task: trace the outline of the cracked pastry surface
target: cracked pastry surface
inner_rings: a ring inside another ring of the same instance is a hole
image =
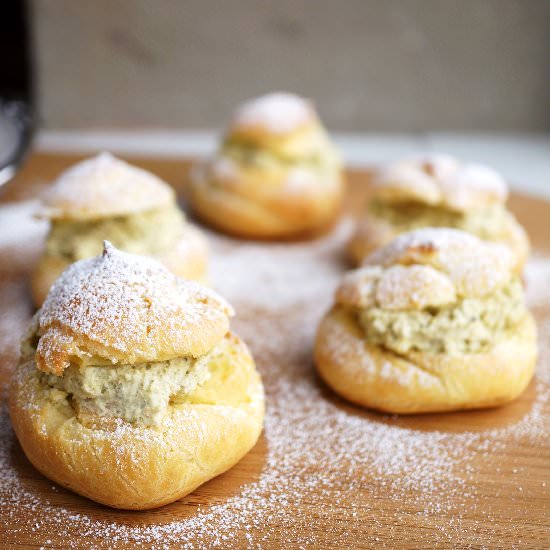
[[[333,220],[339,211],[343,193],[343,184],[341,162],[311,103],[302,98],[287,93],[273,93],[247,102],[236,110],[217,153],[212,157],[194,167],[188,190],[189,201],[200,216],[219,229],[247,237],[274,238],[296,235],[319,228]]]
[[[324,380],[345,398],[365,406],[396,413],[429,412],[493,406],[508,402],[520,394],[531,379],[536,359],[536,338],[534,322],[524,303],[523,288],[512,268],[513,258],[508,248],[489,245],[472,235],[453,229],[426,228],[403,234],[367,258],[363,267],[346,274],[335,294],[335,304],[320,323],[315,346],[316,365]]]
[[[349,244],[348,251],[354,262],[359,263],[372,252],[390,241],[399,234],[424,227],[448,227],[465,231],[488,241],[504,244],[510,247],[514,256],[514,266],[520,272],[529,253],[529,243],[525,232],[505,206],[508,193],[507,185],[499,174],[487,166],[471,163],[463,163],[448,155],[435,154],[405,159],[380,170],[374,181],[374,192],[366,211],[358,223],[356,231]]]
[[[103,255],[75,263],[56,281],[42,308],[37,312],[22,343],[21,358],[10,389],[10,413],[14,429],[27,457],[44,475],[80,494],[113,507],[129,509],[149,509],[177,500],[204,482],[233,466],[252,448],[261,433],[264,410],[263,386],[246,345],[228,329],[232,309],[219,295],[195,282],[181,280],[149,258],[122,253],[106,243]]]
[[[44,194],[41,215],[50,221],[50,230],[46,240],[44,254],[33,275],[32,286],[35,302],[39,305],[43,302],[52,283],[70,263],[97,255],[101,252],[103,240],[109,240],[118,248],[127,252],[150,256],[162,262],[177,275],[190,279],[205,280],[208,253],[206,240],[198,229],[187,222],[176,202],[175,194],[171,187],[152,174],[129,164],[105,152],[96,157],[80,162],[62,173],[53,186]]]

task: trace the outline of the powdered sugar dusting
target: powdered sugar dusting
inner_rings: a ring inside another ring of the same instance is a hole
[[[255,311],[284,311],[297,304],[305,304],[325,293],[324,300],[328,303],[342,273],[342,262],[335,261],[343,252],[343,243],[348,239],[354,225],[350,218],[345,218],[331,235],[306,247],[302,244],[250,243],[243,243],[212,234],[213,249],[211,263],[211,278],[213,286],[224,296],[231,301],[241,304],[241,310],[251,308]],[[244,272],[251,269],[251,275],[246,277]],[[295,287],[300,287],[300,292],[294,292]],[[303,285],[304,280],[308,281],[308,285]]]
[[[403,194],[402,200],[406,201],[410,195],[414,197],[416,201],[431,204],[440,204],[449,208],[461,211],[483,207],[492,204],[501,204],[506,201],[508,194],[508,187],[503,177],[491,167],[475,163],[463,162],[449,155],[432,153],[404,159],[385,167],[381,170],[377,179],[377,186],[382,191],[386,191],[391,187]]]
[[[127,163],[107,153],[102,153],[95,157],[87,159],[71,167],[61,174],[56,182],[44,192],[42,214],[46,217],[84,220],[101,218],[139,212],[166,205],[175,200],[172,188],[152,173]]]
[[[447,276],[429,266],[418,265],[408,266],[395,265],[387,269],[381,278],[376,291],[376,301],[382,308],[391,310],[418,309],[423,309],[429,306],[440,306],[454,302],[456,298],[454,286]]]
[[[30,265],[34,265],[42,251],[44,239],[48,229],[48,223],[35,217],[39,207],[39,202],[33,200],[24,202],[0,204],[0,250],[1,254],[0,271],[16,271],[20,269],[28,270]]]
[[[512,256],[510,250],[503,245],[485,242],[473,235],[451,228],[423,228],[400,235],[387,245],[368,256],[364,261],[365,266],[380,265],[387,267],[398,264],[415,264],[432,266],[448,275],[454,285],[458,296],[482,296],[505,284],[511,278]],[[401,292],[398,287],[395,292]]]
[[[291,131],[315,117],[314,111],[311,105],[307,100],[292,94],[283,92],[275,92],[250,100],[239,107],[234,115],[233,126],[238,127],[260,127],[276,134],[283,134]]]
[[[44,236],[47,230],[47,223],[34,217],[39,207],[39,201],[27,201],[20,203],[8,203],[0,205],[0,246],[2,250],[19,246],[27,247]]]
[[[196,326],[221,325],[219,329],[212,329],[221,338],[227,329],[227,317],[234,312],[227,302],[213,291],[193,282],[180,280],[160,264],[146,257],[132,255],[119,251],[106,241],[102,255],[77,262],[66,269],[52,287],[38,317],[41,337],[37,350],[37,361],[44,370],[59,373],[69,365],[67,353],[75,354],[77,345],[81,354],[93,354],[111,358],[114,352],[121,352],[129,363],[158,360],[159,346],[170,355],[166,358],[199,354],[189,342],[188,334],[197,330]],[[83,338],[95,345],[94,350],[82,349]],[[199,339],[211,340],[205,333]]]
[[[246,244],[210,234],[213,251],[212,285],[237,307],[238,316],[232,326],[250,344],[265,383],[268,403],[264,444],[251,455],[261,459],[257,474],[249,461],[245,481],[231,490],[232,472],[174,505],[155,512],[128,515],[92,505],[40,477],[22,458],[4,409],[0,420],[0,521],[6,525],[6,540],[48,546],[48,540],[65,547],[131,548],[141,545],[150,548],[230,548],[355,546],[395,548],[395,540],[410,540],[415,547],[535,547],[547,523],[548,501],[542,498],[547,489],[535,486],[523,460],[511,465],[502,459],[510,449],[518,449],[544,470],[550,458],[545,450],[550,447],[550,308],[547,299],[550,276],[550,257],[538,256],[527,268],[529,305],[537,305],[541,354],[534,393],[501,413],[497,410],[472,415],[441,415],[411,419],[378,415],[344,404],[318,382],[311,365],[312,342],[318,321],[332,301],[332,294],[345,268],[341,255],[351,227],[348,219],[329,236],[309,244]],[[21,312],[13,311],[13,325],[0,322],[1,339],[17,340]],[[11,302],[2,301],[3,309],[14,307]]]
[[[19,348],[19,336],[25,331],[32,308],[29,293],[27,275],[30,269],[34,266],[42,251],[43,239],[47,231],[47,222],[36,218],[35,214],[39,205],[38,201],[31,200],[22,202],[0,204],[0,357],[3,353],[8,356],[16,355]]]
[[[465,163],[454,173],[447,178],[440,180],[440,186],[445,202],[451,205],[455,208],[464,211],[475,206],[480,202],[484,204],[495,202],[496,203],[505,203],[508,193],[508,191],[506,183],[502,176],[489,166],[471,163]]]

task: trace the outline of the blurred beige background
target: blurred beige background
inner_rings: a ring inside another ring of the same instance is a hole
[[[245,98],[276,89],[286,89],[314,98],[330,128],[342,131],[425,131],[429,130],[542,131],[550,130],[550,0],[281,0],[272,3],[255,0],[216,1],[212,0],[31,0],[39,108],[43,127],[50,129],[95,128],[217,128],[235,104]]]

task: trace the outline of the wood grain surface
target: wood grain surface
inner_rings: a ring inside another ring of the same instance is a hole
[[[280,413],[275,377],[274,362],[290,370],[294,383],[313,387],[311,394],[327,402],[327,406],[356,429],[364,423],[366,433],[373,428],[403,429],[404,437],[427,434],[460,445],[460,434],[473,434],[477,445],[470,453],[460,486],[450,487],[461,471],[446,484],[440,479],[431,479],[429,484],[407,483],[416,468],[414,455],[405,457],[411,464],[394,475],[388,472],[388,484],[358,464],[360,458],[343,453],[341,462],[331,460],[331,466],[305,459],[302,471],[293,464],[291,486],[307,487],[307,480],[327,480],[300,496],[269,488],[280,502],[270,505],[271,512],[254,518],[255,500],[245,515],[246,496],[254,484],[266,484],[275,458],[283,456],[274,435],[267,431],[252,451],[235,468],[209,482],[181,501],[155,511],[132,513],[108,509],[54,485],[31,466],[15,440],[4,414],[0,455],[0,484],[0,546],[4,548],[60,548],[205,547],[319,548],[339,547],[378,548],[550,548],[550,440],[542,433],[535,437],[521,437],[513,428],[536,416],[542,427],[550,428],[549,385],[549,364],[541,363],[535,380],[514,404],[494,410],[410,417],[381,416],[343,403],[318,381],[310,364],[310,341],[301,350],[295,341],[274,351],[255,341],[257,312],[238,310],[237,327],[247,338],[267,385],[268,414]],[[0,247],[0,383],[5,391],[17,358],[16,349],[21,330],[33,311],[25,286],[33,261],[22,262],[11,252]],[[33,154],[14,182],[0,192],[0,205],[36,198],[38,191],[78,157]],[[529,232],[536,262],[550,261],[550,203],[515,194],[510,198],[510,206]],[[187,165],[181,162],[152,159],[132,159],[180,189],[185,183]],[[345,210],[353,215],[360,210],[369,191],[369,173],[349,173],[349,192]],[[129,534],[175,522],[188,525],[178,540],[175,526],[167,537],[160,535],[133,540]],[[539,326],[550,324],[550,299],[533,304]],[[272,315],[287,322],[290,315],[300,316],[300,312],[293,308]],[[293,415],[285,427],[304,434]],[[31,260],[41,243],[28,243]],[[348,461],[350,476],[338,477]],[[434,476],[446,476],[444,468],[434,468]],[[322,478],[323,470],[333,468],[337,472]],[[330,442],[318,440],[319,448],[330,448]],[[299,449],[289,449],[289,456],[299,457]],[[460,457],[460,447],[448,454]],[[305,414],[310,404],[303,402]],[[425,505],[431,499],[435,506]]]

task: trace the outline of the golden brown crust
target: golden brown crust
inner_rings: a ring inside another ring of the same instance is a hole
[[[504,179],[490,167],[473,163],[464,163],[453,157],[441,154],[432,154],[401,160],[380,170],[375,180],[374,196],[383,202],[392,203],[408,201],[441,207],[447,209],[462,212],[483,208],[496,204],[503,204],[507,198],[508,190]]]
[[[147,258],[123,253],[106,244],[103,255],[72,264],[53,285],[38,316],[40,338],[36,355],[38,369],[58,374],[62,373],[72,360],[78,361],[86,357],[99,357],[114,363],[129,364],[152,361],[160,361],[183,356],[199,357],[212,349],[229,330],[229,316],[233,314],[232,307],[213,291],[192,282],[179,279],[158,263]]]
[[[69,220],[86,221],[131,214],[162,207],[174,202],[175,194],[172,188],[162,180],[151,173],[131,165],[105,152],[95,157],[87,159],[71,167],[60,175],[57,181],[44,193],[42,209],[40,215],[53,220]]]
[[[536,331],[534,321],[529,313],[510,338],[500,342],[489,353],[464,355],[432,354],[417,352],[406,358],[367,343],[361,330],[349,309],[336,305],[322,320],[317,334],[314,351],[316,368],[326,383],[347,400],[363,406],[386,412],[404,414],[436,412],[489,407],[501,405],[513,400],[525,389],[531,379],[536,361]]]
[[[97,156],[78,163],[62,173],[56,182],[44,194],[41,215],[55,221],[71,221],[87,222],[122,216],[126,216],[168,207],[175,212],[175,193],[170,186],[152,174],[129,164],[105,152]],[[184,278],[202,281],[206,279],[208,249],[206,240],[196,228],[187,223],[183,218],[174,228],[174,241],[180,235],[175,245],[171,248],[150,256],[162,263],[175,274]],[[40,260],[32,276],[31,288],[35,305],[40,306],[44,301],[52,284],[71,263],[62,258],[45,254]]]
[[[454,286],[457,296],[475,297],[483,296],[501,286],[510,279],[512,258],[507,248],[489,244],[470,234],[457,230],[445,228],[423,228],[400,235],[390,243],[367,257],[364,266],[380,266],[387,269],[393,266],[429,266],[447,276]],[[414,288],[405,285],[410,281],[409,273],[401,273],[400,280],[395,281],[392,288],[396,293],[413,292]],[[424,284],[431,287],[433,283],[426,280]]]
[[[348,255],[354,265],[360,265],[368,256],[389,243],[402,233],[398,228],[387,221],[374,215],[366,215],[358,220],[355,232],[349,242],[347,248]],[[508,213],[500,234],[492,242],[505,245],[511,250],[514,260],[514,270],[517,274],[522,272],[528,257],[530,248],[529,241],[525,231],[512,214]]]
[[[328,225],[339,214],[344,190],[340,161],[310,102],[296,96],[279,93],[261,97],[246,103],[238,109],[230,124],[220,149],[213,158],[195,166],[186,190],[188,200],[199,216],[215,227],[233,234],[253,238],[281,238],[298,236]]]
[[[151,257],[161,263],[174,274],[180,277],[205,283],[207,279],[208,267],[208,243],[202,232],[191,224],[186,223],[181,238],[173,248]],[[37,307],[41,306],[46,298],[51,287],[55,281],[72,262],[62,258],[43,254],[31,276],[31,291],[34,303]]]
[[[504,210],[508,192],[505,179],[490,167],[473,163],[462,162],[448,155],[438,154],[431,154],[422,156],[407,158],[380,169],[375,177],[372,199],[375,203],[391,208],[409,204],[425,206],[450,215],[467,217],[469,214],[484,215],[494,211],[500,212],[502,216],[500,227],[489,226],[483,229],[473,226],[471,231],[477,231],[482,238],[508,246],[514,254],[517,273],[522,271],[529,251],[529,243],[525,233],[512,214]],[[348,255],[356,265],[360,264],[368,255],[392,240],[400,233],[418,228],[420,224],[411,213],[409,227],[405,222],[399,226],[371,212],[362,217],[358,222],[356,231],[348,245]],[[471,230],[466,225],[464,230]]]
[[[385,270],[378,266],[368,266],[347,272],[344,276],[335,294],[336,303],[351,307],[365,308],[379,306],[387,310],[419,310],[429,307],[439,307],[455,302],[457,297],[455,288],[452,281],[446,274],[439,271],[430,266],[420,265],[394,265]]]
[[[264,409],[262,384],[246,346],[234,335],[225,338],[227,352],[212,369],[212,377],[184,403],[170,405],[168,415],[158,426],[144,427],[122,423],[87,425],[79,421],[74,410],[60,391],[44,389],[32,361],[21,365],[13,379],[10,396],[10,414],[15,432],[27,457],[39,471],[63,486],[100,503],[117,508],[140,510],[158,507],[181,498],[206,481],[229,469],[253,447],[261,433]]]
[[[403,234],[367,257],[362,268],[346,273],[335,294],[336,304],[319,325],[315,347],[316,367],[326,382],[345,398],[365,406],[393,413],[433,412],[493,406],[512,400],[524,390],[532,375],[536,359],[536,333],[534,321],[522,302],[521,287],[512,271],[512,255],[506,247],[489,244],[468,233],[448,228],[423,228]],[[452,341],[453,334],[461,325],[474,326],[476,322],[487,322],[489,328],[482,332],[486,346],[473,346],[479,335],[473,331],[456,336],[458,343]],[[502,309],[492,310],[480,300],[492,299],[512,285],[519,290],[519,296],[505,293],[502,297]],[[515,313],[503,325],[492,324],[491,316],[501,322],[512,309]],[[448,338],[450,345],[436,347],[437,338]],[[388,325],[383,321],[393,314],[393,319]]]
[[[187,189],[187,198],[198,215],[210,224],[218,229],[240,236],[252,238],[280,238],[298,235],[330,223],[339,214],[344,192],[344,184],[339,175],[329,174],[328,178],[322,175],[311,174],[310,181],[299,189],[294,189],[287,170],[270,173],[261,170],[235,165],[234,179],[230,186],[225,184],[219,185],[218,175],[209,167],[196,171],[194,176]]]

